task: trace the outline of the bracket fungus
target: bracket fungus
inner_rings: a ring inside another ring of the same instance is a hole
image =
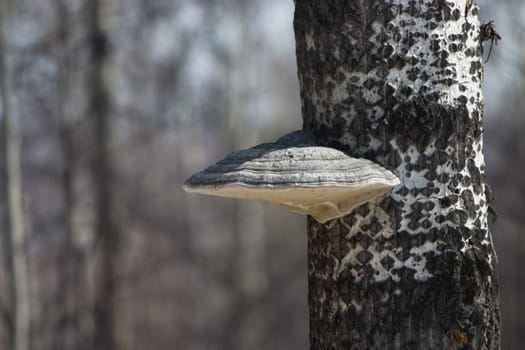
[[[233,152],[224,159],[191,176],[184,184],[184,191],[232,198],[255,199],[272,203],[298,213],[309,214],[321,223],[347,215],[356,207],[379,196],[391,191],[393,187],[400,183],[398,177],[388,170],[367,159],[353,158],[336,149],[320,146],[313,135],[307,131],[299,130],[286,135],[272,143],[266,143],[250,148]]]

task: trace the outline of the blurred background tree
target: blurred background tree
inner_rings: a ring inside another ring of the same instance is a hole
[[[265,205],[187,195],[180,190],[183,180],[192,172],[219,159],[233,149],[247,147],[301,127],[292,24],[293,4],[292,0],[153,0],[149,1],[131,0],[4,0],[10,7],[1,53],[9,86],[2,88],[1,119],[3,124],[10,109],[19,125],[21,176],[30,312],[29,347],[36,350],[76,349],[306,349],[308,341],[305,220],[302,216],[285,213]],[[525,309],[520,301],[525,285],[525,276],[520,266],[525,257],[525,242],[522,238],[525,173],[525,107],[523,99],[525,92],[525,5],[516,0],[496,2],[480,1],[483,20],[494,20],[503,40],[495,47],[486,68],[485,90],[486,110],[485,134],[488,177],[496,197],[495,207],[499,216],[492,228],[499,257],[503,327],[503,349],[520,349],[525,340]],[[1,258],[0,281],[0,348],[7,348],[12,335],[9,265]],[[1,251],[8,251],[9,201],[0,199]],[[7,199],[6,157],[0,153],[0,198]],[[278,235],[286,224],[288,236]],[[0,136],[6,141],[5,127]]]

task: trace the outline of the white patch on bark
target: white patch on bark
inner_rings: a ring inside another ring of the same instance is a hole
[[[426,258],[423,254],[430,252],[434,253],[436,256],[441,254],[437,248],[437,245],[441,242],[437,241],[433,242],[427,241],[419,247],[415,247],[410,250],[410,252],[413,256],[408,259],[403,264],[408,268],[415,270],[414,275],[414,279],[424,281],[433,276],[425,267],[426,263]]]
[[[412,86],[416,92],[424,86],[428,87],[429,91],[436,91],[441,92],[441,103],[453,106],[459,96],[473,97],[477,103],[480,99],[477,94],[481,92],[481,80],[473,81],[470,69],[472,63],[480,62],[481,58],[476,56],[466,56],[463,49],[450,53],[447,59],[455,73],[454,85],[448,85],[442,81],[441,67],[421,63],[421,59],[425,59],[429,62],[435,60],[431,46],[432,40],[439,40],[442,45],[446,45],[450,42],[447,37],[451,35],[464,35],[463,25],[466,21],[476,28],[480,26],[479,19],[469,11],[468,15],[456,21],[442,21],[433,31],[426,28],[427,21],[421,18],[411,16],[407,11],[403,11],[393,22],[396,26],[401,27],[401,23],[412,23],[410,32],[426,32],[430,35],[430,39],[414,36],[410,37],[417,42],[410,47],[405,56],[415,58],[416,64],[406,65],[402,68],[390,70],[387,80],[395,89],[404,86]],[[415,68],[425,71],[431,78],[426,81],[419,79],[413,81],[409,79],[408,71]],[[466,47],[476,50],[479,45],[476,32],[471,30],[467,35]],[[458,0],[449,3],[459,9],[462,15],[469,0]],[[469,101],[466,106],[471,114],[477,106]],[[428,7],[426,1],[419,5],[422,11],[426,11]],[[397,54],[402,54],[400,46],[393,42]],[[400,6],[406,7],[409,1],[401,1]],[[376,31],[380,33],[381,27]],[[462,92],[460,86],[464,87]]]
[[[306,40],[307,50],[311,50],[316,48],[314,37],[313,38],[313,33],[309,33],[307,34],[306,35]]]

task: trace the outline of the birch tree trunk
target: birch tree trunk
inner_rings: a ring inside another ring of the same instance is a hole
[[[397,173],[402,183],[387,197],[361,206],[348,216],[322,224],[308,218],[310,337],[311,349],[499,349],[499,325],[498,286],[495,271],[496,258],[487,223],[487,211],[491,194],[485,179],[482,149],[482,63],[478,6],[469,0],[404,0],[388,1],[296,0],[295,28],[304,128],[312,130],[327,144],[345,151],[352,155],[370,159]]]
[[[7,281],[10,305],[9,310],[9,329],[8,333],[10,350],[25,350],[29,349],[30,310],[27,263],[26,259],[23,203],[21,181],[20,146],[20,137],[16,117],[12,110],[10,100],[10,79],[7,66],[6,49],[8,10],[7,0],[0,0],[0,84],[3,136],[3,140],[7,218],[7,226],[5,231],[4,256],[6,263],[8,280]]]

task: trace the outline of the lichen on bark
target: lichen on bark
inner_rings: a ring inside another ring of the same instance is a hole
[[[482,62],[479,32],[478,6],[470,0],[323,1],[297,0],[294,23],[304,128],[312,131],[326,144],[378,163],[400,176],[401,183],[391,195],[372,203],[364,204],[346,217],[323,224],[308,219],[310,333],[311,349],[499,349],[499,314],[495,257],[487,222],[489,189],[485,179],[482,137],[483,98],[481,92]]]

